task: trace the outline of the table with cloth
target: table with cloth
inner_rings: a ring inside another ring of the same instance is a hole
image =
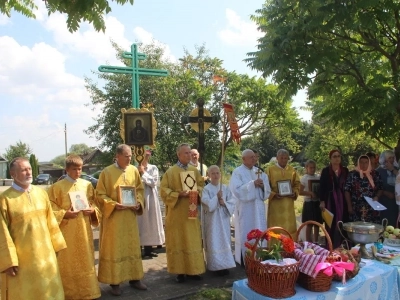
[[[310,300],[337,300],[341,299],[346,300],[376,300],[380,299],[391,300],[396,300],[400,299],[399,289],[400,285],[400,276],[398,270],[395,266],[388,265],[372,260],[362,260],[366,263],[360,270],[357,276],[349,280],[344,285],[340,282],[333,281],[330,290],[325,292],[312,292],[304,289],[296,284],[296,295],[286,299]],[[246,279],[235,281],[233,285],[232,300],[246,300],[273,299],[257,293],[249,288]]]

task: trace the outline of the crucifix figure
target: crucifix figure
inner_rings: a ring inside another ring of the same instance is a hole
[[[208,129],[208,125],[205,129],[205,123],[212,123],[217,124],[219,120],[218,116],[205,116],[205,110],[209,115],[209,112],[204,109],[204,99],[200,98],[196,101],[197,107],[197,116],[184,116],[181,120],[183,124],[191,123],[198,126],[198,130],[196,130],[197,128],[193,126],[196,131],[198,131],[198,149],[197,149],[200,155],[200,173],[203,174],[203,160],[205,149],[205,137],[204,132]]]
[[[259,179],[261,174],[263,173],[260,168],[256,168],[259,169],[254,173],[257,175],[257,179]]]
[[[144,60],[146,57],[146,55],[138,52],[137,45],[132,43],[131,48],[131,52],[124,52],[121,57],[131,60],[131,67],[113,66],[107,66],[105,65],[99,66],[98,70],[101,72],[113,73],[124,74],[132,74],[132,108],[140,108],[139,78],[139,75],[162,76],[167,76],[169,71],[163,70],[151,69],[139,68],[139,60]]]

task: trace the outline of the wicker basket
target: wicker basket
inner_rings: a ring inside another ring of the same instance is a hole
[[[328,291],[331,287],[333,276],[329,276],[320,271],[315,278],[301,272],[299,274],[298,281],[297,281],[299,285],[308,290],[316,292],[321,292]],[[300,225],[297,231],[297,237],[299,236],[301,229],[307,225],[316,225],[320,227],[324,231],[328,245],[330,253],[327,260],[331,261],[330,257],[332,256],[332,243],[331,239],[329,235],[325,229],[322,224],[314,221],[306,221]]]
[[[273,298],[285,298],[293,296],[296,293],[295,288],[296,281],[299,274],[299,262],[289,265],[281,266],[266,264],[262,264],[260,260],[255,258],[255,251],[258,249],[252,249],[251,256],[245,255],[245,265],[248,282],[249,287],[258,293]],[[278,230],[284,231],[291,238],[292,238],[289,232],[280,227],[271,227],[264,232],[263,234],[269,231]],[[258,246],[259,238],[255,242]]]
[[[349,245],[346,239],[342,242],[346,243],[346,248],[342,243],[342,247],[338,248],[333,251],[339,252],[345,254],[348,258],[348,262],[350,262],[354,263],[354,267],[353,271],[346,270],[345,273],[346,281],[355,277],[358,273],[360,269],[360,268],[359,264],[361,260],[361,256],[359,254],[357,255],[353,255],[349,249]],[[344,279],[336,274],[334,274],[333,279],[333,280],[342,282],[341,281]]]

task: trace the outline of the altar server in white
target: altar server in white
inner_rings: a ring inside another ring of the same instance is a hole
[[[165,241],[165,236],[164,232],[159,198],[158,194],[159,174],[158,168],[154,165],[150,164],[149,160],[151,156],[151,152],[146,149],[144,158],[142,162],[138,167],[145,189],[144,194],[144,200],[145,204],[142,215],[138,217],[138,222],[141,246],[144,246],[144,258],[158,257],[157,253],[152,251],[152,246],[163,245]]]
[[[234,214],[235,216],[235,258],[236,262],[243,265],[244,263],[245,248],[244,244],[247,240],[247,233],[254,229],[265,230],[267,226],[265,205],[264,201],[269,197],[271,191],[267,175],[255,166],[256,162],[256,156],[252,150],[247,149],[242,152],[242,165],[237,168],[233,171],[229,186],[235,200],[236,205]]]
[[[231,245],[230,222],[230,218],[233,213],[235,205],[235,201],[229,189],[226,185],[220,185],[221,174],[218,166],[214,165],[208,168],[208,173],[211,183],[204,187],[202,195],[202,219],[203,245],[206,257],[207,269],[211,271],[215,271],[218,276],[229,275],[229,268],[235,267],[235,263],[232,252]]]

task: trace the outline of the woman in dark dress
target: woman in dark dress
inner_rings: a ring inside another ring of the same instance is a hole
[[[393,151],[389,150],[386,150],[381,153],[379,160],[380,165],[377,169],[382,181],[383,187],[383,191],[381,196],[378,201],[383,204],[387,209],[380,212],[381,219],[386,218],[388,221],[388,225],[391,225],[397,228],[398,206],[396,203],[395,195],[395,191],[396,177],[398,173],[398,166],[395,160],[395,155]]]
[[[345,196],[349,214],[350,221],[362,221],[376,223],[381,223],[379,211],[374,210],[365,199],[364,196],[370,197],[374,201],[378,201],[382,193],[382,182],[378,172],[375,170],[371,170],[369,156],[363,155],[358,159],[358,163],[356,169],[350,172],[347,178],[345,188]]]
[[[329,234],[333,244],[333,247],[336,248],[340,246],[343,239],[340,233],[337,229],[337,222],[340,221],[347,222],[348,218],[347,205],[345,205],[344,190],[345,183],[349,172],[347,168],[341,165],[341,153],[337,150],[333,150],[329,152],[330,164],[322,170],[320,180],[320,206],[322,210],[327,209],[334,214],[332,226],[330,227],[326,224],[326,229]]]

